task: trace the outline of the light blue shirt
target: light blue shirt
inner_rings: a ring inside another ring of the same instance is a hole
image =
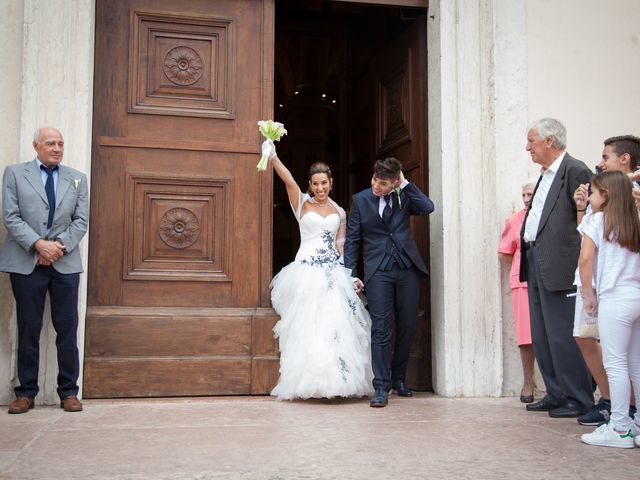
[[[48,174],[39,167],[44,165],[46,169],[46,167],[37,157],[35,160],[37,164],[37,166],[40,172],[43,184],[45,187],[48,176]],[[57,199],[57,190],[58,176],[59,168],[53,171],[53,176],[54,192]]]

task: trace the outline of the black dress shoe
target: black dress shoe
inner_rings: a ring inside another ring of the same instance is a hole
[[[380,388],[376,389],[374,394],[370,400],[370,407],[385,407],[388,402],[388,392],[384,389]]]
[[[529,411],[539,412],[550,411],[559,408],[560,406],[559,404],[551,402],[543,398],[543,399],[537,402],[528,404],[526,406],[526,410]]]
[[[412,397],[413,393],[411,389],[410,389],[405,385],[403,381],[395,381],[392,385],[392,389],[395,390],[396,394],[399,396],[408,397]]]
[[[553,418],[575,418],[585,414],[587,410],[573,403],[569,402],[563,406],[553,409],[548,412],[549,416]]]

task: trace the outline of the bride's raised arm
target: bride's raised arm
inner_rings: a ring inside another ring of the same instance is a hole
[[[301,197],[301,192],[299,187],[288,168],[284,165],[275,152],[271,159],[274,170],[280,178],[285,184],[289,201],[295,211],[297,211],[299,206],[298,204]]]

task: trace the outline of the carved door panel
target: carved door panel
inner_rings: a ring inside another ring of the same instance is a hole
[[[85,397],[121,397],[268,393],[278,376],[277,346],[270,332],[276,318],[268,303],[271,257],[271,178],[255,172],[260,140],[256,121],[272,115],[273,41],[273,0],[97,0],[91,215],[84,390]]]
[[[427,108],[426,21],[420,17],[398,38],[385,47],[372,61],[361,85],[354,92],[353,106],[354,116],[354,128],[353,143],[356,158],[371,159],[394,156],[402,162],[405,176],[428,195],[427,126],[426,122]],[[421,287],[419,314],[419,324],[407,372],[407,382],[412,388],[432,390],[430,328],[429,279]],[[427,263],[429,258],[429,240],[428,217],[412,217],[412,228],[418,247]],[[354,164],[354,170],[359,178],[370,180],[371,164]],[[370,118],[375,118],[375,132],[373,136],[363,134],[371,130]]]

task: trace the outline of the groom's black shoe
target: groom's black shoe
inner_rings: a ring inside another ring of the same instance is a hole
[[[384,388],[379,388],[375,390],[375,394],[371,397],[370,404],[371,407],[385,407],[388,402],[388,393]]]
[[[392,385],[392,389],[395,390],[397,395],[399,396],[408,397],[412,397],[413,393],[411,389],[410,389],[405,385],[403,381],[399,380],[400,381],[394,381]]]

